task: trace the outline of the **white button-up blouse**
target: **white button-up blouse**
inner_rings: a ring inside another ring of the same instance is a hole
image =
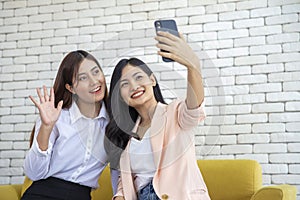
[[[100,174],[107,164],[107,155],[104,149],[105,128],[108,123],[108,115],[104,103],[103,103],[99,114],[95,119],[88,118],[82,115],[76,103],[74,101],[69,109],[63,109],[58,120],[55,125],[50,136],[48,149],[45,151],[40,150],[36,139],[41,123],[40,118],[37,120],[33,144],[25,159],[24,166],[25,174],[33,181],[50,177],[54,177],[69,181],[94,188],[98,188],[98,179]],[[115,185],[118,183],[113,183],[111,184]]]

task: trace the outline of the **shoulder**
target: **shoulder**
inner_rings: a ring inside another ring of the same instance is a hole
[[[66,123],[69,124],[70,122],[70,113],[69,109],[62,109],[59,117],[56,123],[57,124],[63,123],[66,124]]]

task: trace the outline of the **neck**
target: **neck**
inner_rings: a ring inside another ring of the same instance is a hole
[[[141,122],[139,126],[145,127],[150,126],[151,121],[153,117],[156,107],[158,102],[156,100],[147,103],[137,108],[136,109],[139,114],[141,117]]]
[[[92,104],[83,103],[79,101],[76,102],[82,115],[83,115],[88,118],[94,118],[98,116],[101,108],[102,103],[101,102],[91,103]]]

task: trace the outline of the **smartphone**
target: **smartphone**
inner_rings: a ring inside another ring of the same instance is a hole
[[[179,35],[176,23],[175,21],[171,19],[172,20],[156,20],[154,23],[154,27],[155,25],[156,32],[159,31],[169,32],[170,33],[178,37],[179,37]],[[173,62],[173,60],[168,58],[162,57],[162,60],[165,62]],[[164,52],[166,52],[167,51],[161,50]]]

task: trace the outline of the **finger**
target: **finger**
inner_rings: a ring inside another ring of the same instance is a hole
[[[158,51],[158,54],[163,57],[171,59],[175,61],[177,60],[177,57],[175,55],[168,52],[166,52]]]
[[[172,52],[173,50],[173,48],[168,45],[160,43],[156,44],[157,47],[158,48],[165,51]]]
[[[170,43],[175,41],[167,37],[161,35],[157,35],[155,38],[155,40],[157,40],[159,42],[167,43],[169,40],[169,44]]]
[[[55,96],[53,87],[51,87],[50,92],[50,100],[51,102],[55,102]]]
[[[49,97],[47,89],[45,85],[43,86],[44,96],[45,101],[49,101]]]
[[[179,38],[175,35],[168,32],[160,31],[158,31],[157,34],[159,36],[161,36],[169,39],[173,41],[179,40],[177,39]]]
[[[161,43],[165,44],[169,46],[172,46],[176,43],[174,41],[168,38],[159,36],[155,36],[157,37],[155,39],[160,43]]]
[[[186,42],[186,41],[182,33],[179,33],[180,38],[184,41]]]
[[[60,112],[61,111],[63,104],[63,100],[62,100],[58,103],[57,108]]]
[[[31,96],[29,96],[29,97],[36,107],[39,107],[39,103]]]
[[[181,57],[175,54],[174,54],[167,52],[158,51],[158,53],[160,56],[168,58],[174,60],[176,62],[185,66],[186,65],[186,61]]]
[[[35,89],[37,90],[37,93],[41,103],[44,103],[45,101],[41,93],[41,92],[40,88]]]

